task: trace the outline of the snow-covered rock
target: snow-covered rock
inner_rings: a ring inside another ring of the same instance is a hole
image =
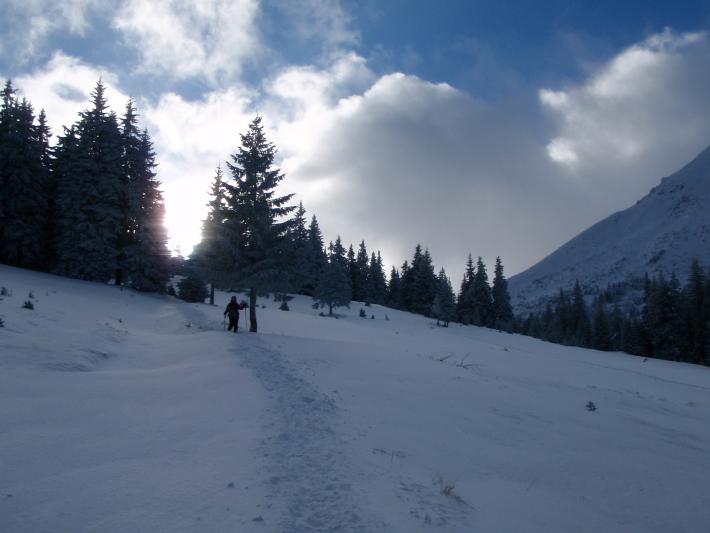
[[[692,260],[697,257],[704,266],[710,265],[710,146],[677,173],[665,178],[636,204],[597,223],[524,272],[510,278],[509,288],[517,311],[539,310],[543,301],[559,291],[572,289],[576,279],[587,289],[604,289],[608,284],[660,273],[667,275],[674,271],[681,281],[685,281]]]

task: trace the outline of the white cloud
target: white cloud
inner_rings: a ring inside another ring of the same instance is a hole
[[[666,30],[622,51],[582,84],[555,91],[544,89],[539,92],[540,101],[556,123],[558,132],[548,145],[548,154],[552,160],[573,167],[576,177],[586,177],[589,182],[614,187],[626,203],[639,193],[639,180],[645,188],[654,184],[662,174],[673,171],[710,142],[710,124],[704,111],[710,104],[710,44],[704,33],[677,34]]]
[[[106,95],[110,107],[120,115],[125,107],[128,97],[120,90],[116,75],[104,68],[87,64],[76,58],[56,52],[46,65],[26,75],[18,76],[13,82],[20,93],[28,98],[36,107],[36,114],[41,107],[46,110],[48,121],[55,135],[62,135],[62,126],[69,126],[78,120],[78,113],[89,107],[90,94],[100,77],[106,85]]]
[[[20,62],[27,60],[43,50],[49,37],[60,32],[66,32],[76,35],[84,35],[90,24],[90,16],[95,13],[98,7],[107,3],[96,0],[64,0],[60,1],[50,0],[4,0],[2,8],[4,20],[2,34],[0,34],[0,52]]]
[[[203,0],[196,2],[189,0],[127,0],[116,14],[113,23],[114,27],[123,32],[126,44],[135,47],[141,59],[141,71],[161,76],[168,76],[179,79],[201,76],[212,82],[233,78],[239,74],[245,61],[258,56],[261,46],[256,22],[259,12],[258,0]]]

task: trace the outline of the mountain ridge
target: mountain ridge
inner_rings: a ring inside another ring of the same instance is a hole
[[[704,266],[710,263],[710,200],[710,146],[675,173],[661,179],[659,184],[651,189],[648,194],[626,209],[614,213],[591,226],[528,269],[510,278],[509,287],[517,313],[539,310],[549,298],[560,290],[570,290],[577,279],[589,291],[604,289],[607,285],[649,275],[663,274],[667,276],[674,272],[682,281],[687,276],[692,259],[698,259]]]

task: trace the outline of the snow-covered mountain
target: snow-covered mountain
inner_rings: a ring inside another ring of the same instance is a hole
[[[562,289],[569,290],[577,278],[585,288],[604,289],[608,284],[660,273],[669,274],[674,271],[681,281],[685,281],[692,260],[697,257],[704,266],[710,265],[710,146],[677,173],[665,178],[636,204],[599,222],[565,244],[537,264],[509,280],[509,288],[518,312],[539,309],[542,302]]]
[[[3,533],[48,532],[367,532],[466,532],[470,531],[583,532],[618,531],[631,532],[706,531],[710,520],[707,467],[710,462],[710,368],[550,344],[534,339],[471,326],[436,327],[430,319],[377,306],[365,307],[368,318],[359,318],[360,304],[342,310],[339,320],[320,316],[309,297],[295,296],[287,313],[269,298],[259,300],[259,334],[224,332],[222,310],[230,295],[218,293],[218,306],[185,303],[175,299],[0,266],[0,397],[0,529]]]

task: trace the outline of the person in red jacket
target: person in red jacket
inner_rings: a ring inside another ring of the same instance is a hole
[[[229,318],[228,331],[233,330],[235,334],[238,329],[238,325],[239,317],[241,306],[237,301],[236,296],[232,296],[230,301],[227,306],[223,314]]]

